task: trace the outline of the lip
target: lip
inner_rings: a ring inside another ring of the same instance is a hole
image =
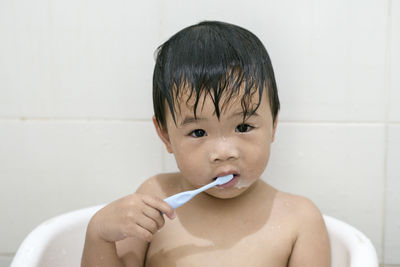
[[[218,174],[214,179],[214,180],[219,177],[224,176],[231,174],[233,174],[235,176],[239,176],[239,174],[235,171],[231,170],[229,171],[225,171],[218,173]]]
[[[226,174],[226,175],[231,174],[235,175],[234,176],[233,179],[232,179],[228,182],[224,184],[220,185],[217,185],[216,187],[221,189],[225,189],[230,188],[236,185],[238,181],[238,176],[240,175],[235,174],[231,172],[231,173]],[[224,176],[224,175],[220,175],[223,176]]]

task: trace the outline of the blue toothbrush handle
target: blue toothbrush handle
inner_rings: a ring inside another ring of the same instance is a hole
[[[168,203],[174,210],[187,202],[194,197],[194,194],[190,194],[189,192],[191,191],[185,191],[187,192],[183,192],[176,194],[164,199],[164,201]]]
[[[164,199],[173,209],[176,209],[190,200],[195,196],[200,193],[218,184],[215,180],[214,182],[213,182],[202,187],[198,189],[189,191],[185,191],[171,196]]]

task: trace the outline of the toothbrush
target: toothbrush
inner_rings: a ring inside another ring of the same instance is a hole
[[[233,174],[229,174],[229,175],[219,177],[214,181],[198,189],[194,190],[186,191],[176,194],[164,199],[173,209],[176,209],[190,200],[195,196],[200,193],[210,188],[218,185],[222,185],[229,182],[229,181],[233,179]]]

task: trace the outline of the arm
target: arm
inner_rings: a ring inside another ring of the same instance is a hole
[[[330,267],[331,260],[330,257],[330,246],[328,233],[322,216],[318,209],[310,200],[302,199],[300,206],[299,213],[296,217],[300,223],[297,238],[294,244],[288,266],[291,267]]]
[[[170,219],[174,219],[174,212],[170,206],[160,198],[139,193],[135,193],[113,202],[99,211],[93,216],[88,225],[86,237],[81,264],[82,267],[94,267],[108,266],[122,267],[128,264],[134,266],[142,266],[144,257],[145,250],[143,250],[152,239],[154,234],[164,225],[164,219],[160,211],[167,215]],[[124,242],[125,240],[129,241],[136,240],[135,247],[142,248],[134,254],[117,255],[116,241]],[[138,257],[131,257],[135,255]]]
[[[116,248],[114,242],[108,242],[99,237],[96,233],[91,224],[89,224],[88,227],[85,239],[84,249],[81,264],[82,267],[97,266],[107,266],[122,267],[124,266],[118,257],[116,253]]]

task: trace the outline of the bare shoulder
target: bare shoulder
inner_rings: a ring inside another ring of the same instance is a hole
[[[302,219],[298,221],[299,226],[303,223],[309,223],[313,221],[319,221],[323,220],[322,214],[318,208],[313,201],[308,198],[301,196],[288,193],[284,192],[278,191],[276,198],[280,203],[288,208],[288,212],[297,219]]]
[[[292,222],[292,226],[295,232],[297,240],[301,234],[308,229],[321,229],[321,231],[326,231],[326,229],[324,221],[323,216],[319,209],[313,201],[306,197],[283,192],[278,191],[276,198],[278,205],[283,206],[283,210],[286,210],[288,216]]]
[[[287,213],[291,220],[294,231],[295,237],[289,264],[288,267],[307,266],[322,266],[326,267],[330,266],[330,251],[329,238],[323,217],[320,211],[313,201],[305,197],[282,192],[277,192],[276,200],[287,209]]]

